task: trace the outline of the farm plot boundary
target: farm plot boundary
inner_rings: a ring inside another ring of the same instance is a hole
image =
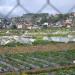
[[[1,55],[3,53],[9,52],[10,53],[21,53],[25,52],[23,53],[29,52],[42,51],[60,51],[71,50],[75,50],[75,43],[55,43],[57,44],[52,44],[44,45],[30,46],[24,46],[10,47],[3,47],[5,48],[1,47],[0,50]]]

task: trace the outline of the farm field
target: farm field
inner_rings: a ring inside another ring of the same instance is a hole
[[[4,30],[5,29],[1,30],[0,31],[0,36],[4,36],[15,35],[21,35],[25,34],[34,36],[34,37],[38,36],[36,37],[40,36],[41,36],[41,37],[45,35],[52,36],[64,36],[68,34],[69,32],[69,34],[73,34],[73,36],[75,31],[67,28],[51,28],[49,29],[38,29],[34,30],[36,29],[32,30],[22,30],[24,29],[21,30],[17,29],[19,30],[14,29],[10,29]],[[57,35],[55,35],[51,34],[54,33]],[[58,34],[56,34],[57,32]]]
[[[37,41],[36,41],[31,45],[27,45],[16,43],[18,44],[14,43],[10,43],[4,46],[0,46],[0,73],[1,73],[0,75],[75,75],[75,67],[70,67],[72,68],[67,69],[66,66],[74,65],[75,66],[75,43],[73,42],[64,43],[58,42],[46,42],[41,41],[42,38],[46,36],[51,37],[51,36],[54,37],[64,37],[69,35],[73,35],[74,37],[75,33],[75,32],[72,31],[72,32],[68,29],[64,29],[60,30],[62,29],[57,30],[53,29],[55,30],[50,29],[52,30],[46,29],[48,30],[31,30],[33,31],[29,30],[25,31],[26,30],[3,30],[0,32],[0,36],[9,36],[14,35],[12,36],[16,35],[21,36],[21,35],[28,36],[32,36],[32,37],[37,39]],[[48,69],[49,70],[53,68],[54,70],[54,72],[45,72],[45,71],[40,73],[28,74],[28,72],[33,71],[40,71],[42,69],[46,69],[46,70]],[[63,67],[64,65],[65,69],[60,69],[60,67]]]
[[[8,47],[0,47],[0,54],[5,53],[9,53],[7,52],[12,53],[20,53],[23,52],[21,53],[25,52],[24,53],[28,52],[31,53],[37,51],[43,51],[41,52],[46,51],[59,51],[72,50],[72,49],[75,50],[75,43],[49,43],[51,44],[43,45],[38,45],[28,46],[30,45],[26,46],[22,46]]]
[[[75,50],[68,50],[64,51],[54,51],[56,52],[52,51],[42,52],[38,51],[30,53],[19,53],[9,54],[9,53],[2,55],[4,54],[0,55],[0,72],[5,72],[3,71],[8,72],[10,72],[16,70],[14,71],[19,72],[23,70],[27,71],[28,70],[32,70],[39,69],[39,70],[43,68],[51,68],[49,69],[54,68],[58,68],[62,66],[67,66],[74,65],[75,63],[74,64],[75,58]],[[58,69],[60,70],[56,71],[54,75],[68,75],[66,74],[70,75],[74,75],[75,73],[75,68],[72,69],[72,68],[69,70],[64,70]],[[43,73],[45,74],[40,73],[42,74],[34,74],[35,75],[49,75],[49,73]],[[29,74],[32,75],[33,75],[33,74]]]

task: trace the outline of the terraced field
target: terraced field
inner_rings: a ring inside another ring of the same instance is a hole
[[[65,66],[74,65],[75,57],[75,50],[69,50],[65,51],[59,51],[51,52],[53,51],[44,52],[36,51],[38,52],[28,53],[23,53],[9,54],[0,55],[0,70],[1,74],[3,72],[9,72],[14,71],[18,72],[23,70],[27,71],[28,70],[32,70],[46,68],[57,68],[63,66]],[[74,70],[75,70],[73,67],[72,71],[71,70],[69,71],[65,71],[64,70],[62,71],[61,69],[60,73],[58,70],[55,75],[65,75],[69,74],[67,75],[74,75],[75,74]],[[46,73],[40,75],[49,75],[49,73],[44,74]],[[71,72],[72,73],[73,70],[74,74],[70,74],[69,73]],[[50,75],[52,75],[51,72]],[[66,74],[64,73],[68,73]],[[38,73],[37,75],[39,75]]]

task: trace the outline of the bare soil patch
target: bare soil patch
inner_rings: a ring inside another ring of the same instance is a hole
[[[8,52],[13,53],[18,53],[19,52],[20,53],[25,52],[29,52],[42,51],[58,51],[71,50],[75,49],[75,43],[70,43],[66,44],[62,43],[57,43],[55,44],[42,45],[32,46],[27,46],[23,47],[25,46],[21,46],[10,48],[2,48],[1,46],[0,51],[1,54],[4,53]]]

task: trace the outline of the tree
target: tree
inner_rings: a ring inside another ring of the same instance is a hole
[[[11,29],[12,28],[13,29],[17,29],[16,25],[12,25]]]

